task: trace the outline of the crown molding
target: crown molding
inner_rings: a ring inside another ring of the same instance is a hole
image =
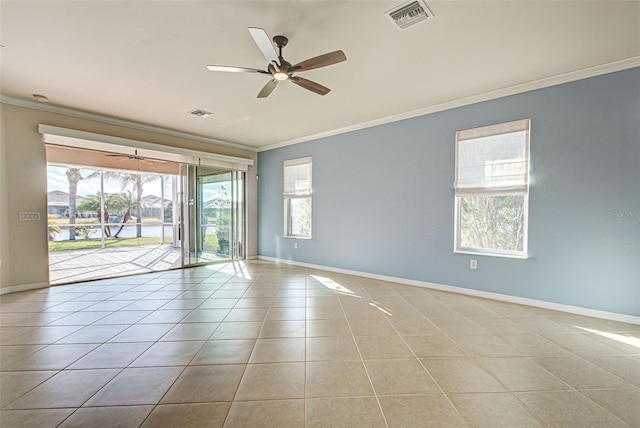
[[[78,118],[91,120],[103,123],[125,127],[138,130],[152,132],[163,135],[193,140],[253,152],[258,150],[254,147],[212,138],[199,135],[141,123],[137,122],[113,117],[60,106],[51,104],[41,103],[35,101],[13,98],[0,93],[0,103],[22,107],[74,117]]]
[[[258,152],[270,150],[328,137],[390,123],[460,107],[540,89],[625,70],[640,66],[640,56],[636,56],[625,59],[604,64],[516,85],[439,104],[418,109],[403,113],[352,125],[281,142],[258,148]]]

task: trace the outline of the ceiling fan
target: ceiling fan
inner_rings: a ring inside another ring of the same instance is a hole
[[[113,154],[106,154],[106,156],[118,158],[117,161],[129,160],[133,160],[138,161],[146,165],[152,165],[156,162],[164,163],[166,161],[157,160],[153,160],[142,157],[137,155],[137,148],[134,155],[111,153]]]
[[[342,49],[311,58],[293,65],[284,59],[282,55],[282,49],[288,44],[288,39],[284,36],[278,35],[272,38],[278,49],[277,53],[265,29],[250,27],[248,29],[258,47],[269,62],[266,70],[242,67],[211,65],[206,66],[211,71],[221,71],[226,72],[271,74],[272,78],[257,95],[258,98],[264,98],[270,95],[279,82],[289,80],[298,85],[319,95],[326,95],[330,89],[310,80],[293,75],[295,73],[310,70],[335,64],[347,60]]]

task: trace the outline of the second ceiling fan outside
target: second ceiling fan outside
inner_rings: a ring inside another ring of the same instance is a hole
[[[256,73],[269,74],[273,77],[262,89],[258,94],[258,98],[267,98],[278,84],[283,81],[289,80],[301,87],[320,95],[326,95],[330,89],[310,80],[293,75],[295,73],[315,69],[335,64],[347,60],[342,49],[311,58],[293,65],[284,59],[282,55],[282,49],[288,44],[288,39],[280,35],[274,37],[273,41],[278,48],[277,52],[265,30],[260,28],[249,27],[249,32],[260,50],[269,62],[266,70],[242,67],[213,65],[206,66],[211,71],[217,71],[243,73]]]

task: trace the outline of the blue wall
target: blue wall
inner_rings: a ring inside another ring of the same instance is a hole
[[[259,153],[259,255],[492,292],[631,315],[640,316],[640,67],[543,89]],[[453,254],[454,202],[454,137],[457,130],[523,118],[531,118],[531,176],[529,222],[529,258],[525,260]],[[282,161],[308,155],[313,157],[313,240],[283,239]],[[478,258],[478,271],[469,270],[469,258]]]

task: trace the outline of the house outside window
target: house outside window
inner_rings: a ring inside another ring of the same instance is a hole
[[[460,131],[456,132],[455,190],[455,252],[522,258],[527,258],[528,223],[529,163],[530,119],[525,119]]]
[[[306,239],[311,239],[312,235],[312,157],[304,157],[284,161],[284,189],[283,193],[284,203],[284,236],[288,237]]]

